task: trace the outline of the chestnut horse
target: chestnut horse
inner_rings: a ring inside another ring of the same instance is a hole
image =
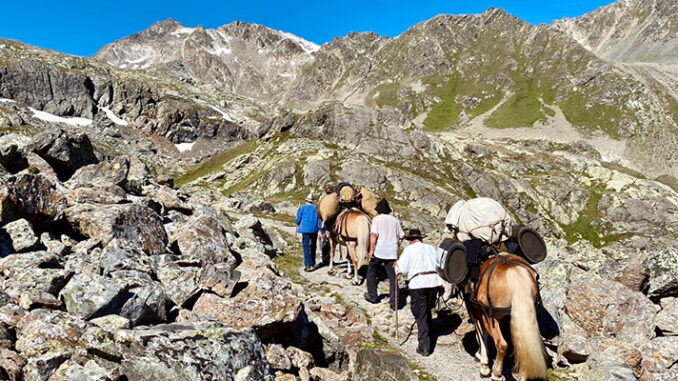
[[[353,279],[352,284],[357,285],[360,283],[358,279],[358,270],[362,265],[366,258],[369,247],[369,241],[371,221],[368,215],[359,209],[353,208],[342,210],[337,217],[333,227],[329,232],[330,244],[330,257],[329,274],[333,273],[333,266],[335,250],[338,244],[346,246],[348,249],[349,257],[354,269]],[[347,263],[347,277],[350,273],[350,264]]]
[[[499,321],[506,316],[510,316],[510,330],[515,349],[515,370],[519,371],[519,380],[546,379],[547,374],[544,345],[538,328],[535,304],[538,297],[538,285],[535,271],[526,260],[519,256],[503,253],[486,260],[480,267],[480,276],[475,291],[468,282],[464,291],[466,303],[475,326],[479,347],[475,357],[481,364],[481,377],[492,376],[493,381],[503,380],[503,363],[507,350],[507,344],[500,329]],[[485,339],[488,334],[493,338],[497,354],[490,373],[487,349]]]

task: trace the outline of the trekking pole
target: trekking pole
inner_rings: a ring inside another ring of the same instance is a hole
[[[396,341],[399,341],[399,327],[398,316],[399,294],[399,284],[398,279],[399,275],[400,274],[396,273],[396,277],[395,294],[395,301],[394,305],[395,309],[395,335]]]

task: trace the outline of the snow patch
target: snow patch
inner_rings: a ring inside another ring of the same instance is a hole
[[[233,122],[233,120],[230,116],[230,115],[215,106],[211,105],[208,106],[217,112],[222,115],[222,116],[226,121]]]
[[[221,46],[216,46],[214,50],[207,50],[207,52],[214,55],[231,54],[231,49]]]
[[[266,51],[265,49],[261,49],[261,48],[257,50],[258,54],[262,54],[266,52]]]
[[[195,29],[195,28],[182,27],[171,33],[173,35],[179,35],[188,34],[192,33]]]
[[[193,143],[183,143],[175,144],[175,146],[181,153],[189,151],[191,151],[193,147],[195,144],[195,142],[191,142]]]
[[[144,57],[133,60],[125,60],[130,64],[137,64],[143,62],[149,58],[149,56],[144,56]]]
[[[306,40],[290,33],[279,31],[279,32],[283,37],[291,40],[299,45],[306,53],[311,54],[317,52],[320,48],[320,46],[312,42]]]
[[[109,108],[105,107],[100,108],[105,112],[106,116],[114,123],[118,125],[127,126],[128,122],[117,116],[109,109]]]
[[[17,102],[11,99],[4,98],[0,98],[0,103],[15,103]]]
[[[280,77],[289,78],[293,78],[297,76],[295,74],[287,73],[280,73],[278,74]]]
[[[33,116],[41,120],[49,122],[54,122],[67,124],[69,125],[82,127],[91,125],[93,121],[90,119],[78,117],[70,117],[70,118],[58,116],[50,113],[34,109],[29,106],[29,110],[33,113]]]

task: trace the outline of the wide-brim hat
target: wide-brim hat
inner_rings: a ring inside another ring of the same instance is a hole
[[[310,202],[310,203],[314,202],[313,194],[311,193],[309,193],[305,199],[306,202]]]
[[[376,211],[380,214],[390,214],[392,211],[388,202],[388,201],[384,198],[380,200],[375,208]]]
[[[410,229],[408,233],[403,238],[409,241],[417,239],[421,239],[426,237],[426,235],[421,233],[422,232],[418,229]]]

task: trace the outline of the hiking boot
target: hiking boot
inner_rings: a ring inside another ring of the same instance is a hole
[[[305,273],[306,272],[310,272],[314,270],[314,267],[312,266],[308,266],[304,268]]]
[[[431,352],[430,351],[422,350],[419,347],[418,349],[417,347],[416,352],[422,356],[426,357],[430,356]]]
[[[379,302],[375,299],[372,299],[369,295],[369,293],[365,292],[364,295],[365,300],[371,303],[372,304],[376,304]]]

